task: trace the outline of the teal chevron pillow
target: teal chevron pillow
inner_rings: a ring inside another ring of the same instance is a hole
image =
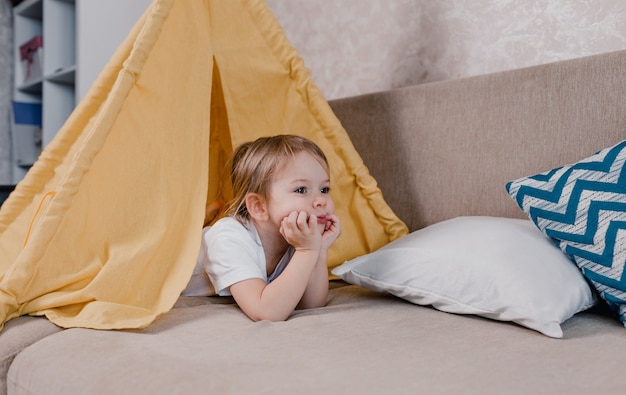
[[[559,246],[576,264],[606,302],[619,316],[621,321],[626,325],[626,277],[624,271],[626,263],[626,168],[624,164],[626,157],[626,140],[612,147],[604,149],[577,163],[557,168],[547,172],[509,182],[506,186],[507,191],[520,207],[543,233],[556,241]]]

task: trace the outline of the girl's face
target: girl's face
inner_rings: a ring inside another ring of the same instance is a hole
[[[329,176],[323,165],[313,155],[303,151],[287,162],[283,169],[276,173],[269,188],[267,199],[270,219],[279,230],[281,220],[294,211],[303,211],[310,215],[316,215],[321,234],[325,229],[329,214],[334,214],[335,208],[334,202],[329,194],[330,186]]]

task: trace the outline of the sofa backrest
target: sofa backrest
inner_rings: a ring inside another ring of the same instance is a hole
[[[426,84],[330,101],[330,105],[346,130],[394,212],[407,223],[411,231],[450,218],[462,215],[483,215],[525,218],[506,191],[505,185],[508,181],[575,162],[626,138],[626,50],[486,75]]]

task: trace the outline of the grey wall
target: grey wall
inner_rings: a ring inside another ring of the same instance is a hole
[[[266,0],[311,72],[314,80],[328,99],[342,97],[414,84],[494,72],[617,50],[626,49],[626,0],[472,0]]]

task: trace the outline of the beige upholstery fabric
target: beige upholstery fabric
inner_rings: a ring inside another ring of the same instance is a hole
[[[489,215],[526,218],[505,191],[504,184],[512,180],[579,160],[626,137],[626,79],[623,74],[626,69],[626,55],[623,51],[489,75],[417,86],[334,101],[331,105],[383,192],[386,201],[411,231],[439,221],[461,215]]]
[[[69,329],[43,339],[17,356],[8,376],[9,394],[63,394],[86,393],[95,394],[250,393],[297,394],[344,393],[385,394],[451,393],[502,394],[558,393],[571,394],[608,393],[600,389],[626,388],[626,375],[611,376],[606,367],[625,362],[626,337],[623,327],[613,319],[590,313],[578,316],[564,325],[565,339],[555,340],[516,325],[467,316],[458,316],[410,304],[398,299],[353,286],[332,289],[327,307],[300,312],[285,322],[250,322],[229,299],[203,298],[183,298],[175,309],[142,332]],[[608,382],[598,387],[599,378]]]

